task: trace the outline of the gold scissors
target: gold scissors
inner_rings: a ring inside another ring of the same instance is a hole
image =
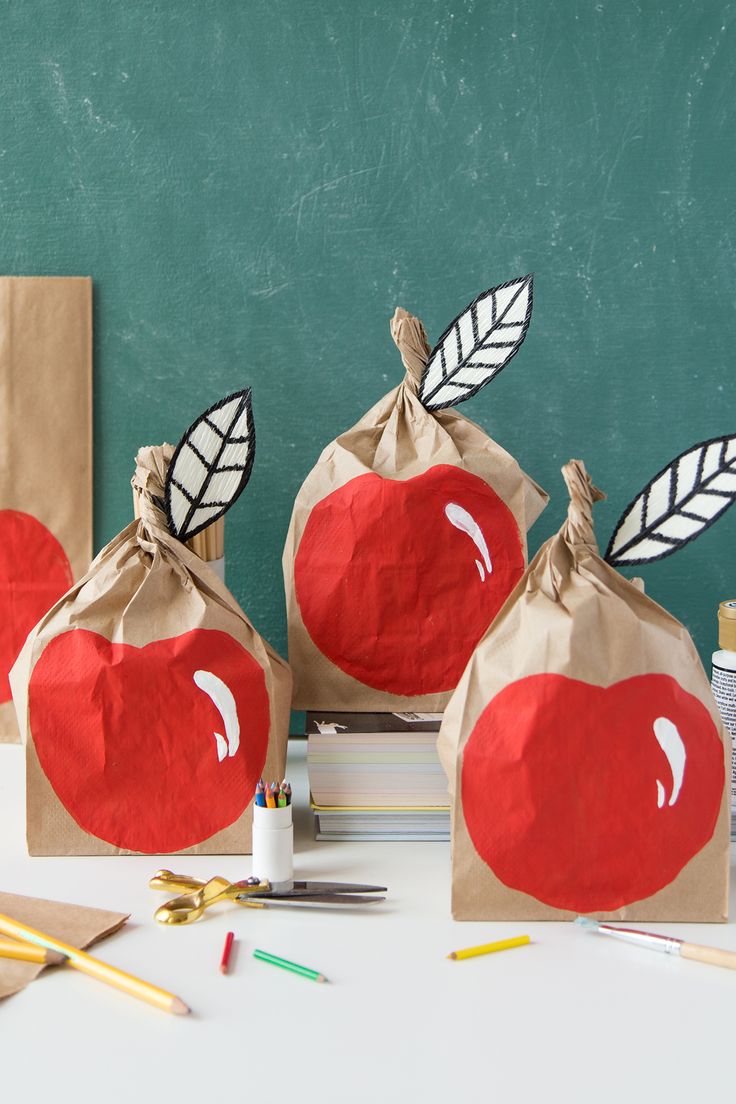
[[[157,872],[148,884],[150,889],[179,890],[185,891],[181,895],[167,902],[156,910],[154,919],[163,924],[183,924],[190,923],[200,918],[206,909],[225,900],[233,900],[242,905],[259,908],[264,907],[262,903],[249,901],[248,896],[253,893],[270,889],[270,882],[254,879],[233,883],[222,877],[217,876],[205,882],[185,875],[176,875],[165,868]]]
[[[358,906],[383,901],[384,897],[365,895],[385,892],[385,887],[350,883],[294,881],[284,886],[273,886],[269,881],[252,878],[233,883],[222,877],[215,877],[206,882],[186,875],[177,875],[163,868],[148,882],[151,889],[177,890],[184,891],[181,895],[169,901],[156,910],[155,919],[161,924],[187,924],[199,919],[208,907],[228,900],[246,907],[261,908],[271,905],[327,908]]]

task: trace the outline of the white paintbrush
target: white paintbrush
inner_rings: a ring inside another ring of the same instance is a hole
[[[584,917],[578,917],[575,922],[588,931],[615,938],[660,952],[730,969],[736,969],[736,952],[692,943],[671,937],[633,929],[617,927]]]

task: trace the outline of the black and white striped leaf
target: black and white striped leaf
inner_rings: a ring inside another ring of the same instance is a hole
[[[612,566],[635,565],[655,561],[673,553],[705,531],[736,500],[736,436],[725,436],[698,444],[680,455],[654,477],[624,512],[612,536],[605,558]]]
[[[255,432],[252,414],[251,393],[249,389],[228,396],[204,412],[185,433],[177,446],[167,474],[165,493],[165,507],[171,533],[181,541],[186,541],[224,514],[240,495],[250,478],[255,452]]]
[[[418,395],[427,410],[437,410],[454,406],[475,394],[501,371],[519,349],[527,332],[532,310],[532,276],[528,275],[486,291],[477,298],[450,324],[431,353],[421,378]]]

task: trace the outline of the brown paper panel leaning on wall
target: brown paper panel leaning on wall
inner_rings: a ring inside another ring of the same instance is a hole
[[[7,676],[28,632],[59,597],[88,569],[92,552],[92,391],[91,318],[92,284],[89,277],[0,277],[0,742],[18,742],[18,729]]]

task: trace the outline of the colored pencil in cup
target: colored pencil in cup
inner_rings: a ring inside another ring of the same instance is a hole
[[[14,938],[61,955],[66,959],[69,966],[168,1012],[176,1014],[187,1014],[191,1010],[180,998],[151,984],[126,973],[91,956],[79,949],[20,923],[0,913],[0,934]]]
[[[66,961],[65,955],[52,950],[22,942],[4,940],[0,939],[0,958],[10,959],[45,965],[59,965]]]
[[[527,935],[520,936],[460,950],[451,952],[447,957],[454,960],[460,960],[470,958],[527,945],[530,943],[530,937]]]
[[[327,978],[320,972],[298,964],[261,950],[256,949],[253,953],[254,958],[276,966],[311,980],[322,983],[326,982]]]

